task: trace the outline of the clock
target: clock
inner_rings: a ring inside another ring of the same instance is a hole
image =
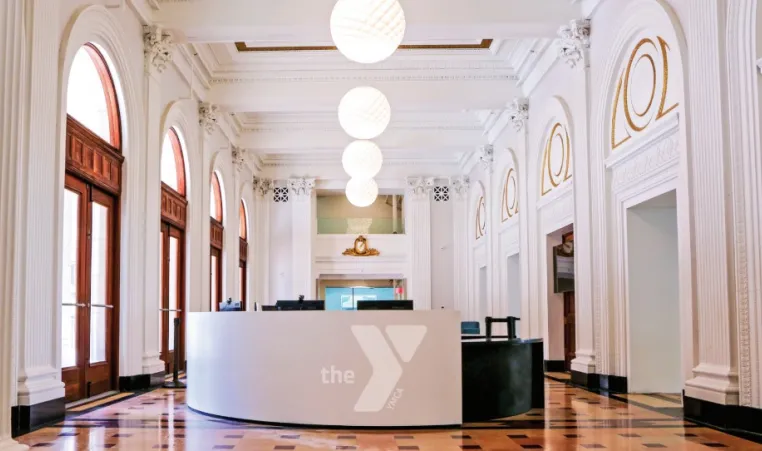
[[[377,256],[380,254],[378,250],[368,247],[367,239],[361,235],[355,239],[353,247],[345,250],[342,255],[351,256],[357,256],[361,257],[368,256]]]

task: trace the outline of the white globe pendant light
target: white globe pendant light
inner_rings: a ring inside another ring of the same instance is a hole
[[[358,207],[367,207],[373,204],[377,198],[378,194],[378,184],[372,179],[367,179],[351,178],[347,184],[346,189],[346,196],[350,203]]]
[[[382,134],[389,125],[391,118],[391,107],[385,95],[376,88],[364,86],[354,88],[344,95],[339,105],[338,114],[340,124],[346,133],[354,138],[367,140],[375,138]]]
[[[334,43],[341,53],[350,60],[360,63],[369,64],[380,62],[391,56],[401,44],[405,33],[406,23],[403,9],[398,0],[338,0],[331,15],[330,28]]]
[[[366,179],[370,179],[376,176],[380,170],[383,163],[383,156],[379,147],[374,143],[370,141],[364,141],[355,141],[347,146],[342,155],[342,164],[345,171],[351,178]]]

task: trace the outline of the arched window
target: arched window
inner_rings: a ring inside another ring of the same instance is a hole
[[[175,352],[183,353],[184,339],[183,333],[185,296],[185,243],[184,238],[187,210],[185,179],[185,171],[182,142],[179,133],[174,129],[170,129],[165,135],[162,146],[161,163],[161,243],[160,247],[161,263],[161,301],[160,317],[162,346],[160,355],[165,363],[165,372],[170,373],[174,371]],[[179,335],[179,341],[176,347],[174,338],[176,331]],[[175,319],[179,319],[179,329],[175,325]],[[181,365],[185,359],[180,357]]]
[[[183,150],[178,134],[174,129],[170,129],[165,136],[162,147],[161,162],[161,181],[181,195],[185,196],[185,176]]]
[[[118,298],[119,224],[117,213],[122,185],[122,163],[119,108],[115,84],[106,55],[93,44],[86,44],[77,51],[71,65],[67,88],[66,151],[63,215],[61,350],[62,378],[65,385],[66,402],[71,402],[115,389],[118,357],[117,350]]]
[[[222,186],[218,175],[215,171],[212,175],[210,186],[210,247],[210,311],[217,311],[219,308],[219,304],[223,299],[222,279],[223,267],[222,257],[223,245],[223,237],[224,233],[223,220]]]
[[[247,269],[248,247],[247,239],[248,233],[248,220],[247,209],[244,201],[241,199],[239,210],[239,271],[241,308],[245,310],[245,306],[247,299]]]
[[[115,86],[105,58],[99,49],[92,44],[86,44],[78,50],[73,60],[67,90],[67,114],[73,118],[83,126],[117,149],[121,147],[120,122]],[[98,86],[102,89],[93,89]]]

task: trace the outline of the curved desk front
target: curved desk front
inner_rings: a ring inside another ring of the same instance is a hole
[[[462,421],[462,397],[460,319],[459,311],[345,311],[243,312],[189,313],[188,318],[187,349],[187,405],[194,410],[222,417],[270,423],[302,425],[362,427],[403,427],[460,425]]]

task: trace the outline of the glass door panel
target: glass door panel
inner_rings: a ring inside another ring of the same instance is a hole
[[[62,279],[62,313],[61,344],[62,348],[61,361],[61,367],[65,368],[77,366],[78,348],[77,329],[79,308],[78,293],[79,266],[80,260],[79,238],[80,222],[81,194],[65,188],[64,203],[63,243]]]
[[[90,291],[91,302],[90,319],[90,365],[107,361],[107,315],[110,308],[108,290],[109,286],[108,271],[109,253],[108,249],[109,231],[109,207],[93,202],[91,212],[92,221],[91,230],[91,259],[90,272],[91,276]]]
[[[178,317],[179,295],[178,277],[180,261],[178,237],[169,237],[169,264],[168,269],[169,273],[168,282],[168,298],[169,302],[168,309],[169,322],[168,327],[168,341],[167,345],[169,351],[175,351],[174,340],[174,318]]]

